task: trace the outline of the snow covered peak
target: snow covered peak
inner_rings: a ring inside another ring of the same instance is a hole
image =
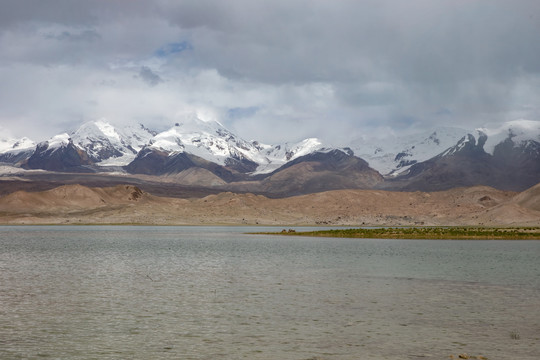
[[[176,122],[175,127],[179,128],[181,133],[198,133],[202,132],[209,133],[214,133],[221,129],[222,130],[226,130],[224,126],[218,121],[213,119],[201,117],[196,113],[189,113],[189,114],[182,116],[180,121]]]
[[[473,135],[469,134],[466,135],[457,142],[457,144],[452,147],[449,148],[439,155],[442,157],[454,155],[459,153],[465,149],[477,146],[478,143],[476,139]],[[485,138],[485,134],[479,133],[479,140],[481,136],[482,137]]]
[[[10,150],[15,142],[14,139],[0,139],[0,153]]]
[[[70,141],[70,137],[68,133],[61,133],[63,134],[56,135],[47,141],[46,142],[48,146],[47,148],[50,149],[56,149],[62,147],[64,147],[68,145]]]
[[[143,126],[129,126],[122,128],[116,128],[104,119],[85,123],[78,128],[71,136],[74,143],[84,149],[93,160],[101,165],[127,165],[136,155],[150,140],[154,134]]]
[[[295,154],[291,158],[295,158],[306,155],[322,148],[323,144],[318,138],[308,138],[295,144],[290,148],[290,152],[292,152]]]
[[[0,126],[0,163],[4,163],[15,164],[22,160],[26,159],[35,149],[36,145],[33,141],[26,137],[19,139],[13,138],[9,132]]]
[[[183,152],[186,147],[182,144],[181,137],[181,133],[179,133],[177,128],[174,127],[170,129],[163,132],[159,133],[152,138],[150,142],[150,147],[162,150],[169,152]]]
[[[197,118],[191,118],[189,121],[175,124],[172,128],[156,135],[150,142],[150,147],[172,153],[186,152],[195,155],[204,159],[224,166],[229,159],[244,160],[253,161],[258,151],[255,145],[236,136],[216,121],[203,121]]]
[[[449,127],[440,127],[433,130],[428,131],[403,137],[395,137],[387,139],[383,141],[379,139],[365,138],[354,141],[349,147],[354,151],[355,155],[365,159],[369,163],[371,167],[377,170],[382,174],[395,175],[406,170],[416,163],[427,160],[443,152],[457,143],[461,139],[468,134],[467,130]]]
[[[530,141],[540,142],[540,121],[520,120],[506,122],[499,127],[489,128],[480,128],[473,131],[458,128],[440,127],[433,130],[408,136],[390,138],[383,141],[377,139],[365,138],[354,141],[350,146],[356,155],[366,160],[373,168],[386,175],[397,175],[404,172],[416,163],[425,161],[438,155],[447,156],[454,154],[467,146],[471,142],[483,147],[486,152],[493,155],[494,150],[496,145],[510,138],[516,146],[520,146]]]
[[[179,153],[186,152],[221,165],[228,165],[231,161],[246,161],[257,166],[254,174],[271,172],[294,158],[308,154],[323,147],[321,142],[316,138],[307,139],[295,144],[267,145],[255,141],[249,142],[235,135],[216,120],[202,120],[196,116],[191,116],[176,124],[168,130],[158,134],[152,139],[149,146],[152,148],[170,153]]]
[[[74,132],[72,134],[73,141],[76,143],[84,146],[96,140],[103,139],[107,139],[116,143],[120,143],[120,137],[113,126],[103,120],[98,120],[84,123]]]
[[[32,140],[26,137],[23,137],[15,142],[12,147],[13,150],[19,150],[33,148],[36,146],[36,143]]]
[[[260,164],[254,174],[260,174],[269,173],[277,169],[290,161],[302,156],[307,155],[323,148],[322,142],[316,138],[309,138],[294,144],[287,143],[276,145],[267,145],[256,143],[260,150],[260,151],[256,159],[256,163]]]
[[[286,143],[274,146],[270,149],[265,152],[269,158],[280,159],[287,161],[293,160],[295,158],[306,155],[322,148],[322,144],[320,140],[316,138],[308,138],[297,143],[289,144],[291,143]]]
[[[0,139],[0,153],[10,152],[15,151],[22,151],[31,149],[36,147],[35,142],[26,137],[19,139],[11,139],[13,138],[5,139]]]
[[[117,130],[121,137],[121,141],[136,152],[140,151],[157,133],[147,128],[142,124],[138,124],[133,126],[129,125]]]
[[[503,123],[502,125],[496,128],[488,129],[490,128],[482,128],[476,129],[479,137],[482,133],[487,135],[487,140],[484,146],[484,150],[488,153],[493,154],[494,152],[495,146],[509,138],[511,139],[516,146],[518,146],[528,141],[532,140],[540,143],[540,121],[522,120],[516,120]]]

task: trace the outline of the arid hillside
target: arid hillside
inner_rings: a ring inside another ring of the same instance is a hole
[[[437,192],[397,192],[373,190],[338,190],[279,199],[270,199],[261,195],[225,193],[198,198],[185,199],[160,197],[149,194],[132,185],[121,185],[105,188],[93,188],[77,185],[68,185],[41,192],[19,191],[0,197],[0,223],[7,224],[169,224],[188,225],[209,224],[292,225],[349,225],[353,226],[380,225],[529,225],[540,226],[540,184],[521,193],[507,192],[483,186],[479,187],[461,188]]]

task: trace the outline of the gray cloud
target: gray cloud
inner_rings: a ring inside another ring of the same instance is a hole
[[[21,0],[1,1],[0,26],[0,73],[2,77],[0,105],[0,125],[20,123],[20,118],[39,127],[46,122],[45,132],[53,131],[66,124],[104,116],[113,122],[147,121],[163,128],[186,109],[197,109],[205,114],[211,114],[247,138],[257,138],[263,141],[296,140],[306,136],[326,136],[336,143],[353,134],[406,131],[441,125],[474,127],[519,118],[540,119],[540,41],[540,2],[533,0],[485,0],[469,1],[419,0],[406,1],[376,0],[286,0],[267,1],[237,0],[130,1],[98,0],[84,2]]]
[[[61,41],[72,41],[77,42],[81,41],[86,42],[91,42],[96,41],[101,39],[101,36],[96,31],[90,30],[83,30],[85,31],[78,32],[72,33],[74,32],[64,31],[59,34],[52,34],[47,36],[47,38],[55,39]]]
[[[160,76],[153,72],[152,69],[146,66],[142,66],[139,72],[139,77],[150,86],[155,86],[158,84],[163,81]]]

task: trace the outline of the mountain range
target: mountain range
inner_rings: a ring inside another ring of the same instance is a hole
[[[104,119],[84,123],[75,132],[60,134],[37,144],[29,139],[0,139],[0,163],[10,169],[8,173],[41,170],[57,174],[88,174],[142,179],[144,178],[189,186],[206,187],[222,191],[251,192],[279,197],[341,189],[367,189],[436,191],[465,186],[487,185],[503,190],[521,191],[540,182],[540,121],[520,120],[506,122],[497,128],[468,130],[444,127],[422,133],[382,141],[368,137],[344,141],[338,148],[315,138],[306,139],[300,142],[270,145],[242,139],[216,121],[204,121],[194,115],[159,133],[142,126],[115,127]]]

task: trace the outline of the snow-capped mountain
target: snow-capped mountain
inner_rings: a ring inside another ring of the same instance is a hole
[[[488,154],[494,155],[497,145],[510,140],[514,148],[527,147],[535,152],[540,139],[540,121],[517,120],[507,122],[496,128],[479,128],[472,131],[458,128],[441,127],[431,131],[404,137],[387,139],[383,142],[371,139],[354,141],[351,147],[356,155],[366,160],[373,168],[386,175],[395,176],[406,173],[414,164],[423,162],[440,155],[451,155],[456,152],[468,142],[473,139],[481,144],[481,148]]]
[[[317,151],[323,149],[323,144],[318,138],[309,138],[296,143],[287,143],[276,145],[267,145],[254,142],[254,145],[260,150],[253,158],[259,165],[254,173],[255,174],[266,174],[271,172],[286,164],[288,162]]]
[[[37,145],[35,150],[29,158],[24,162],[23,167],[29,169],[41,169],[53,171],[61,171],[90,172],[91,170],[85,167],[93,164],[87,153],[79,146],[75,144],[67,133],[63,133],[55,136],[47,141],[42,142]]]
[[[115,168],[135,162],[134,166],[126,167],[130,171],[156,174],[181,171],[186,166],[196,166],[189,162],[179,160],[178,154],[189,155],[191,159],[199,158],[232,171],[243,174],[268,174],[290,161],[313,152],[322,148],[322,143],[317,139],[312,138],[293,144],[268,145],[253,141],[247,141],[234,134],[217,121],[211,120],[202,120],[195,114],[183,119],[168,130],[160,133],[153,132],[142,125],[123,127],[115,127],[104,119],[87,122],[70,134],[63,133],[39,144],[27,143],[28,149],[22,159],[27,159],[25,166],[30,168],[57,169],[65,170],[66,166],[59,164],[56,158],[55,165],[48,164],[47,157],[58,158],[64,151],[56,154],[56,150],[70,148],[71,158],[69,168],[81,165],[103,167],[114,166]],[[73,162],[73,151],[83,153],[81,163]],[[176,169],[174,164],[184,164]]]
[[[253,144],[238,137],[228,130],[219,122],[212,120],[202,120],[194,114],[191,116],[187,117],[168,130],[158,134],[150,141],[148,148],[166,152],[171,154],[176,153],[188,153],[196,156],[216,164],[224,166],[245,165],[252,171],[258,166],[252,159],[253,155],[258,151]]]
[[[10,138],[2,139],[0,137],[0,162],[5,163],[14,164],[29,157],[34,150],[36,145],[33,141],[26,137],[19,139]]]
[[[92,161],[99,165],[104,166],[112,165],[123,166],[134,160],[138,152],[151,140],[155,133],[141,125],[116,128],[104,119],[85,123],[70,135],[72,141],[86,152]]]
[[[459,153],[463,150],[472,146],[481,151],[494,157],[499,156],[502,148],[505,148],[504,152],[522,152],[540,156],[540,121],[520,120],[516,120],[503,123],[502,125],[494,129],[486,128],[479,128],[472,132],[468,133],[459,140],[454,146],[450,147],[440,154],[440,156],[450,156]]]
[[[0,139],[0,153],[5,153],[5,152],[22,150],[35,147],[35,143],[31,140],[26,137],[24,137],[20,139],[11,139],[13,138],[5,139]]]
[[[394,176],[407,170],[414,164],[428,160],[443,152],[454,145],[462,138],[468,134],[467,130],[457,128],[445,127],[441,127],[434,130],[429,131],[404,137],[393,137],[382,141],[378,139],[367,138],[353,141],[350,147],[358,157],[365,159],[371,167],[377,170],[384,175]]]
[[[379,141],[375,139],[356,139],[348,148],[337,148],[326,145],[316,138],[306,139],[297,143],[269,145],[254,141],[247,141],[234,134],[217,121],[200,119],[196,114],[184,118],[166,131],[154,133],[141,125],[133,127],[115,127],[103,119],[86,123],[70,134],[60,134],[35,146],[29,139],[0,141],[0,161],[30,169],[43,169],[52,171],[75,172],[125,171],[132,174],[173,175],[178,179],[183,178],[184,171],[189,170],[191,184],[197,184],[198,177],[210,176],[213,183],[228,184],[229,188],[240,191],[279,192],[278,189],[299,194],[303,187],[318,191],[325,189],[372,186],[378,188],[417,190],[439,190],[457,186],[488,185],[503,189],[520,190],[540,182],[540,121],[519,120],[508,122],[493,128],[483,128],[470,131],[462,129],[444,127],[416,135]],[[12,156],[10,161],[5,160],[4,154]],[[200,183],[210,183],[202,178]],[[15,161],[12,154],[19,154]],[[384,179],[378,173],[387,175]]]
[[[535,148],[538,146],[534,143],[540,144],[540,121],[522,120],[515,120],[513,121],[506,122],[499,127],[494,129],[483,128],[477,129],[478,136],[484,133],[487,137],[486,141],[483,147],[486,152],[493,155],[496,149],[497,145],[506,141],[511,141],[514,147],[531,148]]]
[[[414,164],[406,171],[400,174],[396,179],[403,183],[405,189],[414,190],[441,190],[458,186],[487,185],[507,190],[523,190],[540,182],[540,122],[534,121],[519,120],[505,123],[497,129],[478,129],[460,139],[457,143],[440,154],[428,160]]]
[[[289,161],[312,152],[323,147],[318,139],[307,139],[296,144],[268,145],[253,141],[247,141],[237,136],[227,129],[219,122],[212,120],[201,120],[195,114],[178,123],[170,129],[156,135],[145,149],[152,149],[170,154],[187,153],[219,165],[229,167],[243,173],[260,174],[268,173],[280,167]]]

